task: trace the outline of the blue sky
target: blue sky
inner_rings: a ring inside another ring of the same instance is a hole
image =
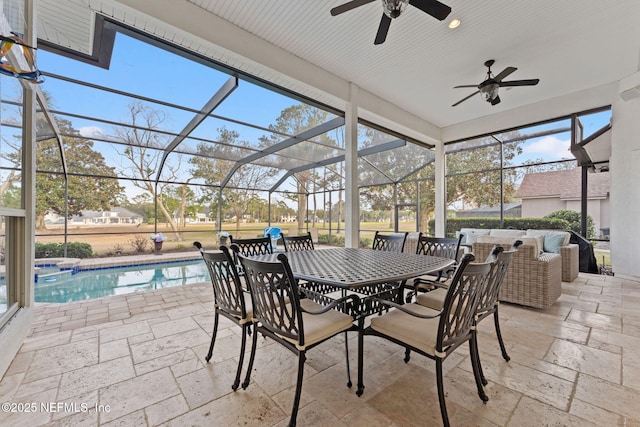
[[[118,33],[110,66],[107,70],[40,50],[38,54],[38,66],[43,71],[61,75],[199,110],[227,80],[229,75],[122,34]],[[118,122],[129,122],[126,105],[133,100],[127,97],[96,91],[48,77],[41,88],[52,96],[52,109],[90,116],[99,117]],[[265,127],[275,122],[281,111],[300,102],[241,80],[238,88],[213,113]],[[569,149],[569,133],[561,135],[550,136],[529,140],[523,146],[525,151],[520,160],[533,159],[558,160],[564,158],[572,158]],[[240,133],[241,139],[257,144],[259,137],[265,135],[264,131],[244,126],[209,118],[194,132],[196,136],[213,139],[217,137],[217,128],[223,125]],[[193,113],[153,105],[154,108],[165,112],[172,119],[162,125],[165,129],[177,133],[192,119]],[[85,136],[113,135],[113,128],[109,125],[76,118],[70,118],[76,128]],[[585,135],[589,134],[603,126],[609,119],[608,112],[584,117]],[[102,152],[107,159],[116,162],[115,153]],[[128,188],[129,196],[138,192]]]

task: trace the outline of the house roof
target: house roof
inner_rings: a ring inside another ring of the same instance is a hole
[[[522,199],[535,198],[541,198],[558,197],[565,200],[570,199],[580,199],[581,195],[581,168],[577,168],[570,170],[564,170],[526,174],[515,196]],[[601,173],[588,173],[588,198],[593,199],[607,198],[609,194],[609,172],[603,172]]]

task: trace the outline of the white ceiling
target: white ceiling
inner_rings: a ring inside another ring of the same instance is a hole
[[[376,46],[373,42],[382,13],[382,3],[378,0],[333,18],[328,11],[346,0],[154,0],[65,0],[77,8],[88,7],[259,76],[343,109],[352,82],[360,89],[364,105],[375,115],[386,109],[375,110],[379,104],[391,104],[426,124],[412,126],[419,133],[436,136],[435,130],[446,130],[469,123],[493,121],[500,127],[499,117],[506,115],[524,123],[562,109],[547,108],[548,103],[567,98],[567,113],[613,102],[612,90],[617,91],[619,81],[638,72],[640,60],[640,0],[488,0],[484,1],[444,0],[452,9],[451,16],[462,20],[462,25],[454,31],[447,27],[448,20],[441,22],[411,6],[392,23],[386,42]],[[519,69],[504,80],[540,78],[539,86],[500,89],[501,103],[493,106],[476,96],[456,107],[450,106],[474,90],[452,88],[458,84],[479,84],[485,77],[486,69],[483,64],[488,59],[495,59],[494,74],[511,65]],[[60,0],[39,0],[61,11]],[[79,14],[73,34],[82,34],[77,27],[87,19]],[[56,38],[49,27],[41,36]],[[65,14],[67,22],[75,15]],[[450,140],[457,134],[449,131]]]

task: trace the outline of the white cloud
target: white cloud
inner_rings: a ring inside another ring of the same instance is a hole
[[[103,138],[106,134],[102,129],[102,128],[95,126],[89,126],[85,127],[81,127],[79,130],[80,135],[86,138]]]
[[[524,154],[537,155],[546,159],[571,158],[572,157],[570,151],[570,140],[562,140],[554,136],[546,136],[530,144],[527,144],[524,148]]]

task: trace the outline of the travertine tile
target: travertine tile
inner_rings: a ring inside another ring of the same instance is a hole
[[[59,374],[98,363],[98,339],[88,339],[90,340],[80,341],[39,350],[37,350],[24,381],[29,382]]]
[[[621,416],[605,410],[591,404],[581,401],[580,399],[574,398],[569,412],[583,419],[588,420],[599,426],[614,426],[623,425],[624,418]]]
[[[556,340],[547,355],[544,359],[549,362],[600,378],[616,383],[620,383],[621,373],[621,356],[616,354],[563,340]]]
[[[178,416],[188,412],[190,409],[182,395],[175,396],[147,407],[145,409],[148,425],[154,426],[158,425]]]
[[[181,319],[167,321],[159,323],[155,323],[151,325],[152,332],[156,338],[159,338],[191,330],[201,328],[191,317],[179,318]]]
[[[209,342],[210,338],[205,332],[200,329],[195,329],[186,332],[156,339],[133,345],[130,347],[134,362],[136,364],[156,358],[185,350],[196,345]]]
[[[168,367],[163,369],[138,376],[122,382],[106,387],[100,391],[100,404],[105,405],[110,405],[111,411],[100,414],[101,422],[106,422],[111,421],[180,394],[180,391]]]
[[[584,427],[592,426],[597,427],[595,423],[563,411],[556,408],[550,407],[534,399],[524,396],[519,403],[512,416],[509,423],[510,426],[528,427],[549,426]]]
[[[279,420],[289,420],[289,414],[282,411],[259,389],[226,394],[220,398],[176,418],[162,425],[166,427],[202,426],[212,426],[216,425],[225,426],[256,426],[275,425]]]
[[[129,338],[133,336],[146,333],[151,332],[151,329],[146,321],[137,322],[128,324],[121,324],[100,329],[99,334],[102,343],[117,340],[124,338]]]
[[[115,359],[126,356],[130,354],[128,341],[124,338],[118,340],[105,342],[100,344],[99,349],[99,360],[101,363],[110,360]]]
[[[213,297],[209,283],[65,304],[37,304],[32,332],[0,382],[0,400],[5,402],[32,401],[93,406],[85,412],[61,411],[41,413],[0,413],[0,425],[113,426],[165,425],[169,426],[200,425],[286,426],[289,420],[297,372],[297,356],[271,340],[260,337],[249,389],[231,391],[240,352],[241,329],[221,316],[212,362],[203,361],[209,347],[213,322]],[[572,284],[563,283],[563,297],[548,310],[536,310],[505,303],[500,306],[501,327],[511,362],[503,360],[491,318],[480,324],[478,336],[483,369],[489,383],[485,388],[490,400],[484,405],[478,397],[466,344],[444,361],[446,399],[451,425],[469,426],[612,425],[640,427],[640,334],[640,283],[582,274]],[[357,398],[357,334],[349,333],[352,388],[347,388],[343,334],[307,352],[298,425],[392,426],[409,425],[441,425],[433,361],[416,354],[405,365],[403,348],[377,337],[365,336],[364,394]],[[250,347],[249,337],[241,379],[244,380]],[[110,405],[110,411],[96,411],[95,404]]]
[[[640,391],[633,390],[613,383],[584,374],[580,374],[577,383],[574,397],[598,407],[621,415],[633,419],[640,420],[640,406],[636,403],[640,401]]]
[[[127,356],[102,363],[68,372],[62,375],[62,379],[60,383],[58,398],[63,399],[103,388],[112,384],[134,377],[135,375],[131,358]]]

